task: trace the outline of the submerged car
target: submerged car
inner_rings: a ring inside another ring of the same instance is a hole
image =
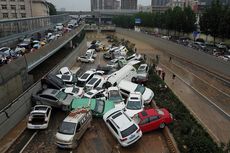
[[[123,109],[125,106],[124,100],[120,92],[118,87],[109,87],[108,90],[108,100],[110,100],[114,102],[116,108],[118,108]]]
[[[30,129],[44,129],[48,128],[49,120],[50,120],[51,112],[52,108],[50,106],[44,105],[36,105],[31,112],[29,116],[28,122],[27,124],[27,128]]]
[[[73,87],[67,87],[60,89],[62,91],[75,97],[78,98],[82,97],[84,93],[83,89],[76,86],[71,86]]]
[[[137,113],[139,114],[134,115],[133,119],[139,126],[143,133],[146,132],[148,132],[159,128],[163,128],[168,124],[169,124],[173,122],[173,118],[172,114],[167,111],[169,110],[163,109],[148,109],[146,110],[142,110],[144,111]]]
[[[88,63],[93,63],[94,61],[94,59],[87,56],[80,56],[79,58],[78,56],[78,61]]]
[[[115,107],[113,101],[101,99],[100,98],[96,99],[91,99],[84,98],[80,99],[76,99],[72,102],[71,107],[71,109],[77,109],[86,108],[90,108],[90,111],[91,109],[93,115],[99,117],[101,117],[107,112]]]

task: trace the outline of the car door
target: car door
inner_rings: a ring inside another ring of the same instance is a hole
[[[140,127],[143,132],[145,132],[149,131],[149,126],[150,128],[149,122],[149,118],[146,118],[142,120],[139,124]]]
[[[58,99],[55,98],[55,97],[48,95],[40,95],[40,102],[43,104],[50,106],[57,107],[58,105]]]
[[[149,117],[150,122],[150,126],[151,130],[153,130],[159,128],[159,127],[162,122],[161,118],[159,117],[161,116],[156,115],[154,116]]]

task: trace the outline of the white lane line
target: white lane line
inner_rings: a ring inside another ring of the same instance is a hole
[[[180,76],[173,72],[173,71],[163,64],[160,64],[167,69],[172,73],[176,74],[179,79],[181,80],[195,91],[203,97],[208,101],[214,106],[218,109],[225,115],[229,118],[227,119],[230,119],[230,115],[218,106],[218,105],[211,101],[211,100],[201,93],[196,89],[188,83],[181,78]]]
[[[36,135],[37,134],[37,130],[31,137],[29,140],[21,150],[19,153],[23,153],[23,152],[25,149]]]
[[[189,71],[186,69],[185,69],[182,67],[174,63],[174,65],[175,65],[180,68],[187,72],[192,74],[192,75],[196,77],[205,83],[218,91],[223,94],[229,97],[230,97],[230,95],[229,94],[222,91],[211,84],[204,80],[199,77],[193,73]]]

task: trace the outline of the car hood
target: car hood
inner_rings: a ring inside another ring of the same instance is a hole
[[[148,88],[146,88],[146,89],[142,96],[145,103],[148,103],[145,101],[151,101],[154,96],[154,94],[152,90]]]
[[[146,78],[147,76],[147,74],[145,73],[140,73],[138,74],[137,72],[137,79],[138,77],[141,78]]]
[[[123,102],[118,102],[120,103],[115,103],[115,108],[124,109],[125,107],[125,103]]]
[[[72,135],[70,135],[59,133],[56,134],[56,139],[59,141],[68,142],[72,141],[74,136]]]

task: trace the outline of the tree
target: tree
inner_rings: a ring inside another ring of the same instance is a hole
[[[49,15],[57,15],[56,7],[51,3],[49,2],[47,2],[49,9]]]
[[[185,7],[183,11],[183,21],[184,19],[182,29],[183,29],[183,33],[189,33],[193,31],[194,31],[195,27],[196,18],[195,14],[192,10],[191,7]]]

